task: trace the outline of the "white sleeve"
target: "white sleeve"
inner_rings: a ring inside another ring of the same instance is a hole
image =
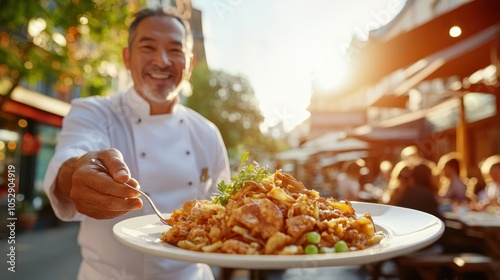
[[[54,190],[55,182],[57,176],[60,168],[64,162],[73,157],[78,157],[90,151],[97,151],[109,147],[109,137],[107,133],[105,124],[106,114],[101,105],[93,99],[87,98],[89,100],[79,99],[73,101],[71,110],[64,119],[62,129],[59,135],[57,144],[54,156],[49,163],[43,184],[43,188],[49,199],[56,216],[63,221],[73,221],[82,219],[83,215],[77,212],[72,202],[57,195]]]

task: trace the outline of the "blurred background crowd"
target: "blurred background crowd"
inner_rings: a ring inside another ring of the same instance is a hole
[[[463,169],[463,160],[460,154],[456,152],[450,152],[440,157],[437,163],[421,156],[417,147],[412,145],[404,148],[401,152],[399,161],[393,162],[386,160],[381,161],[376,172],[371,172],[364,159],[360,159],[347,161],[337,166],[324,169],[318,180],[317,188],[323,195],[354,201],[365,201],[404,206],[417,209],[438,216],[438,212],[456,210],[460,207],[466,207],[471,210],[496,212],[500,206],[500,180],[499,176],[500,155],[491,155],[477,164],[480,173],[480,177],[467,176]]]

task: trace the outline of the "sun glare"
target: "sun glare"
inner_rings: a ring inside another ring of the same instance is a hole
[[[265,118],[265,127],[289,130],[300,124],[310,116],[308,109],[312,94],[334,94],[342,89],[351,70],[345,53],[354,38],[367,39],[370,31],[388,23],[399,13],[404,6],[405,0],[330,1],[326,0],[312,1],[289,1],[283,0],[269,1],[263,6],[255,1],[224,1],[227,5],[215,7],[211,1],[193,0],[193,6],[203,10],[203,24],[207,61],[211,68],[224,70],[233,73],[242,73],[247,76],[260,104],[261,110]],[[255,13],[260,15],[257,19]]]
[[[329,92],[339,88],[343,83],[347,73],[347,63],[340,53],[335,56],[332,56],[322,61],[314,68],[313,73],[313,82],[314,90],[321,92]]]

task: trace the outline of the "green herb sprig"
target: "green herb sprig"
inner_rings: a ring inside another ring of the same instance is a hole
[[[259,182],[268,177],[272,175],[265,167],[261,167],[258,163],[254,162],[255,163],[249,165],[245,165],[245,163],[248,159],[249,153],[244,151],[240,159],[240,164],[238,174],[235,176],[231,177],[231,182],[227,183],[225,181],[221,181],[218,185],[217,190],[221,193],[213,197],[213,201],[223,206],[226,206],[229,200],[229,198],[245,186],[246,183],[250,181]]]

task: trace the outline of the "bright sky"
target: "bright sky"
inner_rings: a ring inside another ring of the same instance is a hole
[[[341,82],[346,63],[344,52],[354,35],[366,38],[369,30],[387,23],[403,7],[405,0],[304,0],[300,1],[282,0],[192,0],[193,7],[202,11],[204,36],[207,59],[210,68],[227,71],[232,74],[240,74],[247,77],[255,92],[266,120],[264,126],[272,126],[280,121],[284,122],[285,127],[288,131],[309,117],[307,110],[311,97],[313,81],[327,88],[332,88]]]

